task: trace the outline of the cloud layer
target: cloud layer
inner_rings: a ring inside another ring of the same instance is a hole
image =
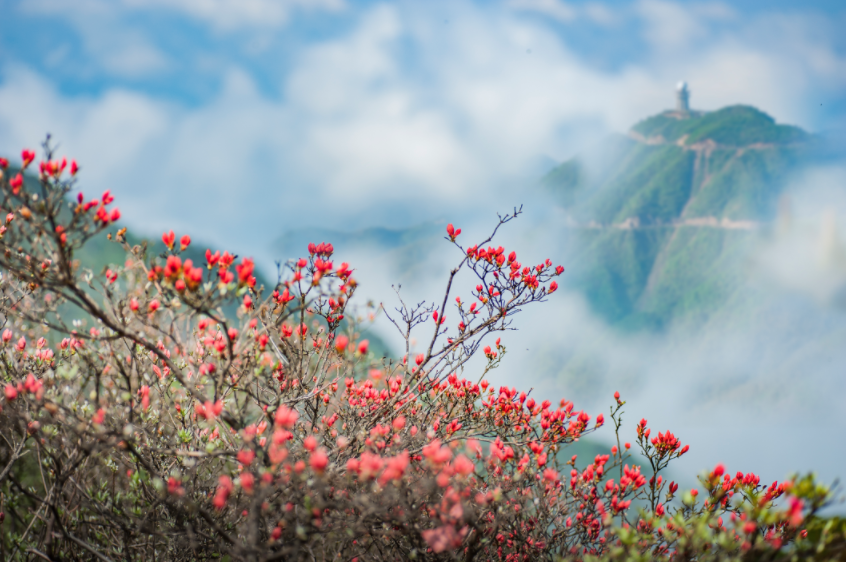
[[[376,5],[349,13],[350,25],[336,34],[299,45],[297,58],[276,80],[275,92],[263,86],[268,80],[231,63],[218,68],[220,88],[202,104],[186,105],[162,95],[148,95],[130,86],[106,86],[94,94],[69,95],[42,70],[6,58],[0,88],[0,150],[9,153],[36,143],[48,130],[86,166],[85,183],[95,190],[111,188],[129,205],[127,219],[143,230],[174,224],[220,241],[235,234],[240,244],[267,236],[269,225],[278,230],[325,222],[358,226],[370,223],[398,225],[440,215],[451,206],[489,209],[504,200],[510,204],[529,164],[543,154],[563,159],[609,130],[624,130],[637,120],[672,105],[672,86],[681,76],[689,79],[695,107],[710,109],[737,102],[754,104],[784,121],[813,126],[815,115],[804,101],[817,94],[829,98],[844,88],[845,57],[804,19],[768,16],[737,24],[738,15],[720,4],[688,6],[652,0],[629,5],[619,18],[629,34],[644,37],[640,53],[612,69],[593,64],[568,42],[568,29],[549,25],[566,12],[566,3],[510,2],[492,10],[467,3]],[[133,28],[119,12],[92,1],[88,11],[115,26],[106,34],[74,20],[88,52],[97,54],[102,71],[120,76],[162,72],[174,63],[163,53],[150,29]],[[211,12],[226,20],[227,2],[185,1],[170,6],[202,21]],[[760,31],[767,26],[792,36],[789,50],[779,46],[778,36]],[[287,211],[306,204],[321,204],[313,215]],[[275,22],[274,10],[263,11],[258,0],[254,10]],[[572,8],[580,18],[601,8]],[[230,19],[233,25],[258,25],[259,21]],[[41,12],[59,9],[43,2]]]

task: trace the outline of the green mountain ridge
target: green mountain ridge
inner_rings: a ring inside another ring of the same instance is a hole
[[[660,329],[673,323],[702,323],[740,288],[749,247],[775,217],[780,197],[794,175],[813,162],[821,140],[797,127],[778,124],[770,116],[750,106],[733,106],[709,113],[668,111],[635,124],[628,135],[611,136],[591,154],[570,159],[546,174],[540,185],[565,209],[570,227],[569,286],[584,294],[594,310],[610,323],[626,329]]]
[[[717,315],[725,321],[741,321],[737,310],[754,310],[757,296],[748,294],[747,279],[756,246],[770,231],[783,193],[802,171],[826,158],[843,158],[831,141],[793,126],[780,124],[756,108],[738,105],[711,112],[666,112],[641,120],[626,134],[611,135],[596,147],[551,169],[540,181],[541,193],[527,191],[527,205],[549,196],[566,216],[557,235],[562,239],[563,254],[551,257],[568,267],[562,287],[582,293],[594,311],[611,326],[625,330],[663,330],[677,324],[701,326]],[[332,241],[340,257],[358,253],[393,265],[399,284],[414,277],[427,264],[426,242],[441,239],[443,224],[431,222],[404,229],[370,228],[348,231],[313,228],[285,233],[274,242],[274,252],[286,255],[302,253],[308,241]]]

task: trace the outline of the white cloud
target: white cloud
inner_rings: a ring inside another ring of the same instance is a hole
[[[691,11],[676,3],[663,0],[642,0],[636,8],[646,24],[643,33],[646,40],[658,49],[674,49],[688,46],[693,43],[699,43],[706,34],[708,30]]]
[[[565,23],[569,23],[577,19],[578,15],[576,8],[560,0],[510,0],[507,4],[511,9],[535,12],[545,15]]]
[[[156,46],[146,33],[135,26],[128,25],[123,21],[124,13],[116,2],[107,2],[103,0],[82,0],[78,3],[70,3],[59,0],[35,0],[19,5],[22,12],[33,15],[63,16],[77,29],[85,52],[98,67],[110,75],[125,78],[143,78],[159,75],[170,68],[170,58]],[[80,61],[70,60],[68,43],[50,53],[46,56],[48,67],[60,64],[71,64],[81,69]],[[80,70],[83,75],[91,73],[91,69]]]
[[[617,14],[604,4],[596,2],[587,2],[576,5],[560,0],[507,0],[505,6],[516,12],[525,12],[539,14],[566,24],[572,23],[581,20],[586,20],[602,26],[611,26],[617,24],[621,21]]]
[[[280,78],[281,96],[262,94],[248,74],[232,65],[222,69],[224,88],[217,97],[198,107],[183,107],[125,90],[109,90],[95,97],[62,97],[49,80],[31,71],[7,70],[0,93],[7,102],[0,106],[0,117],[7,133],[0,138],[2,149],[17,153],[21,144],[32,145],[49,129],[87,165],[84,180],[98,189],[113,188],[140,207],[126,216],[158,228],[179,220],[223,240],[218,225],[235,221],[235,232],[245,240],[285,230],[286,225],[265,226],[288,207],[319,200],[330,202],[321,212],[322,219],[295,214],[285,218],[293,226],[326,220],[363,225],[377,212],[394,226],[440,214],[447,207],[485,208],[524,202],[515,184],[527,163],[543,153],[565,158],[608,130],[624,130],[639,119],[672,106],[674,82],[685,77],[691,83],[694,107],[710,109],[737,102],[756,104],[780,119],[802,124],[807,117],[798,107],[821,76],[837,75],[845,61],[823,40],[800,33],[790,51],[770,49],[770,43],[752,40],[739,31],[719,36],[679,6],[671,5],[671,18],[688,18],[700,36],[719,37],[685,56],[659,47],[619,70],[599,69],[571,51],[561,37],[542,23],[514,17],[513,12],[450,3],[448,26],[434,5],[375,6],[366,10],[348,32],[302,48],[289,71]],[[829,62],[814,70],[803,63],[809,52],[824,52]],[[121,66],[118,50],[97,39],[115,66]],[[639,4],[657,13],[669,5],[652,0]],[[162,199],[173,202],[164,210],[155,211]],[[145,55],[137,55],[135,67],[144,68]]]
[[[846,223],[846,169],[842,165],[813,168],[794,180],[793,184],[781,201],[779,219],[773,233],[766,240],[757,257],[757,264],[761,278],[780,288],[810,297],[821,306],[834,305],[846,309]]]
[[[69,156],[81,158],[80,163],[85,169],[86,183],[98,189],[109,189],[115,170],[123,169],[138,172],[150,164],[139,160],[146,146],[167,133],[170,119],[165,105],[129,91],[115,89],[98,98],[64,98],[42,77],[20,67],[13,67],[6,70],[4,83],[0,90],[0,123],[6,132],[0,140],[3,152],[15,154],[23,147],[35,148],[47,132],[51,133],[55,141],[59,142]]]
[[[635,9],[645,23],[643,34],[646,40],[657,49],[676,49],[692,47],[700,48],[705,38],[709,36],[709,24],[714,20],[728,20],[733,18],[735,14],[727,5],[718,2],[700,3],[685,5],[667,0],[640,0],[636,5]]]
[[[277,28],[288,23],[293,11],[338,13],[346,9],[345,0],[79,0],[71,3],[60,0],[29,0],[21,3],[21,8],[31,13],[89,19],[125,15],[127,9],[132,10],[171,11],[179,13],[206,23],[218,30],[225,31],[246,28]]]
[[[608,26],[613,26],[620,23],[620,19],[611,8],[603,4],[594,2],[588,2],[584,4],[583,9],[584,16],[589,20],[601,25]]]
[[[218,29],[227,31],[240,28],[280,27],[288,22],[293,10],[339,12],[345,8],[345,0],[122,0],[126,6],[134,8],[174,10],[205,22]]]

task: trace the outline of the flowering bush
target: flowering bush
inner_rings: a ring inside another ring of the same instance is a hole
[[[661,473],[689,449],[670,431],[654,434],[644,419],[636,426],[634,444],[621,442],[623,401],[618,393],[608,414],[618,441],[607,454],[584,460],[566,454],[566,447],[605,424],[606,417],[579,411],[571,401],[538,401],[517,389],[491,386],[484,378],[507,351],[497,333],[509,330],[515,312],[549,298],[563,269],[547,260],[528,266],[492,241],[499,227],[517,217],[519,209],[501,218],[489,238],[465,248],[459,241],[462,230],[447,226],[447,241],[462,252],[436,304],[401,305],[386,315],[406,341],[403,359],[375,359],[357,332],[356,314],[349,304],[357,285],[350,264],[333,262],[332,244],[310,244],[304,256],[280,266],[278,283],[272,288],[257,286],[252,259],[207,250],[204,264],[181,257],[192,239],[164,233],[165,254],[149,256],[145,247],[128,245],[110,192],[92,200],[76,190],[77,163],[56,160],[47,143],[33,190],[0,159],[3,223],[0,227],[0,312],[4,321],[0,359],[4,397],[0,414],[0,521],[2,558],[153,560],[247,559],[252,560],[476,560],[712,558],[798,556],[831,538],[803,538],[806,521],[828,500],[829,492],[807,476],[765,486],[751,473],[731,475],[720,465],[701,478],[702,490],[681,491]],[[126,250],[126,262],[101,272],[88,271],[75,257],[90,239],[105,232]],[[485,368],[466,379],[467,361],[483,354]],[[428,332],[423,350],[415,352],[412,333]],[[475,276],[475,286],[456,286],[461,271]],[[35,153],[24,150],[23,168],[34,163]],[[222,311],[235,302],[239,313],[228,318]]]

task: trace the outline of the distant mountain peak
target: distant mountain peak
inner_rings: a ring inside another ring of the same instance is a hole
[[[662,326],[684,319],[705,320],[741,289],[738,280],[749,242],[764,232],[776,214],[778,200],[793,176],[818,158],[825,142],[795,126],[780,124],[764,112],[751,106],[736,105],[709,112],[692,110],[681,99],[676,108],[645,119],[634,125],[627,135],[612,135],[592,150],[559,165],[540,181],[564,211],[564,225],[573,241],[569,285],[582,291],[595,310],[611,322],[634,326]]]
[[[637,140],[651,144],[674,143],[684,147],[709,141],[718,146],[734,148],[740,148],[755,145],[786,145],[804,142],[810,139],[811,135],[798,127],[776,123],[772,117],[754,107],[745,105],[733,105],[712,112],[671,110],[645,119],[634,125],[630,131],[630,135]]]

